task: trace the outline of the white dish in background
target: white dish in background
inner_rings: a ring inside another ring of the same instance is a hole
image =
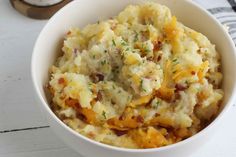
[[[60,48],[63,37],[69,28],[74,27],[79,27],[81,28],[90,23],[94,23],[100,19],[106,19],[116,15],[129,4],[143,3],[143,0],[118,0],[120,1],[102,0],[97,1],[91,0],[80,0],[72,2],[63,8],[51,18],[40,34],[34,48],[31,67],[32,77],[37,99],[43,112],[47,117],[51,127],[64,141],[78,152],[85,156],[106,157],[112,155],[114,157],[128,157],[132,156],[139,157],[155,157],[159,156],[164,157],[182,157],[192,153],[205,143],[212,136],[213,132],[219,129],[223,119],[223,116],[232,104],[235,97],[236,87],[236,72],[234,68],[236,63],[236,58],[234,44],[228,34],[224,29],[222,25],[217,22],[214,17],[194,3],[194,2],[186,0],[178,1],[180,0],[153,0],[169,7],[178,20],[187,26],[196,30],[204,34],[215,44],[218,51],[221,55],[222,63],[222,68],[224,77],[223,84],[223,88],[225,93],[224,98],[222,111],[212,123],[204,129],[195,135],[181,142],[168,146],[152,149],[128,149],[115,147],[99,143],[81,135],[64,124],[52,111],[49,106],[49,100],[47,100],[44,88],[45,85],[48,81],[48,69],[54,62],[58,54],[56,52]]]
[[[25,1],[27,3],[32,4],[30,5],[41,6],[49,6],[54,5],[63,1],[64,0],[22,0]]]

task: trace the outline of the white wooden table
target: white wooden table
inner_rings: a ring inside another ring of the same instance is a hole
[[[32,20],[21,15],[13,9],[7,0],[0,0],[0,157],[49,157],[53,156],[62,157],[82,157],[63,143],[53,132],[45,119],[41,114],[37,105],[34,99],[30,74],[30,63],[33,45],[41,29],[47,21]],[[234,104],[230,109],[225,118],[225,122],[210,141],[209,140],[205,146],[198,146],[201,147],[199,151],[190,157],[223,157],[236,157],[236,108]]]

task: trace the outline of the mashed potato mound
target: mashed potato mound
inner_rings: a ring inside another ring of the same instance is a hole
[[[156,3],[146,3],[139,5],[128,5],[117,17],[95,23],[87,26],[81,30],[77,28],[70,29],[66,34],[62,50],[63,54],[50,69],[51,76],[48,87],[52,95],[52,109],[63,122],[76,131],[90,138],[103,143],[115,146],[129,148],[154,148],[172,144],[185,139],[195,134],[205,127],[217,115],[223,95],[223,91],[220,87],[222,76],[220,70],[220,57],[212,43],[203,35],[185,26],[176,19],[167,7]]]

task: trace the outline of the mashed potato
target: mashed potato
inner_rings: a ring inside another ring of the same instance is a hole
[[[220,57],[216,50],[214,45],[203,35],[185,26],[181,23],[177,21],[176,17],[171,15],[170,10],[165,6],[154,3],[145,3],[141,5],[131,5],[126,7],[117,17],[104,21],[99,21],[82,29],[76,28],[70,29],[66,35],[62,49],[63,53],[57,60],[50,70],[51,77],[48,87],[52,95],[52,107],[57,116],[66,124],[76,131],[90,138],[100,142],[115,146],[129,148],[154,148],[172,144],[185,139],[195,134],[205,127],[217,114],[219,110],[219,106],[223,96],[223,92],[220,86],[222,78],[222,74],[220,71]]]

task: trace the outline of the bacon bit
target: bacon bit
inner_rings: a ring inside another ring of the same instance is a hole
[[[147,60],[149,61],[153,61],[153,57],[148,57]]]
[[[104,80],[104,75],[99,73],[95,73],[97,74],[91,74],[90,77],[94,83],[96,83]]]
[[[174,103],[177,99],[178,101],[181,97],[180,93],[178,92],[176,92],[175,94]]]
[[[98,73],[97,75],[96,73],[96,77],[97,77],[99,81],[103,81],[104,79],[104,75]]]
[[[160,61],[162,57],[160,54],[157,59],[157,61]]]
[[[63,78],[59,78],[58,83],[59,84],[65,84],[65,79]]]
[[[71,31],[69,31],[68,30],[67,35],[70,35],[71,33]]]
[[[76,47],[73,52],[75,53],[73,54],[77,54],[78,50]]]
[[[111,104],[113,105],[117,104],[112,100],[111,99]]]
[[[127,134],[129,132],[126,130],[123,131],[121,130],[112,129],[114,133],[118,136],[121,136]]]
[[[81,106],[78,101],[79,100],[71,99],[73,98],[69,98],[65,100],[65,104],[73,108],[77,108],[75,109],[80,108],[81,108]]]
[[[201,49],[200,47],[197,51],[198,55],[199,54],[201,53]]]
[[[162,46],[162,42],[160,41],[156,41],[152,44],[154,45],[153,51],[159,51],[160,50]]]
[[[99,91],[98,91],[96,99],[97,101],[101,101],[103,96],[102,97],[102,93]]]
[[[195,71],[191,71],[191,74],[194,75],[197,73]]]
[[[77,118],[83,121],[86,121],[87,120],[85,116],[79,113],[77,113],[76,116]]]
[[[138,115],[137,118],[137,122],[142,123],[144,122],[144,118],[140,115]],[[134,118],[135,118],[135,117],[134,116]]]
[[[122,114],[119,118],[120,122],[122,120],[124,120],[124,116]],[[130,117],[133,119],[134,116]]]
[[[176,90],[174,91],[182,91],[186,89],[187,89],[187,87],[181,84],[176,84],[175,87]]]

